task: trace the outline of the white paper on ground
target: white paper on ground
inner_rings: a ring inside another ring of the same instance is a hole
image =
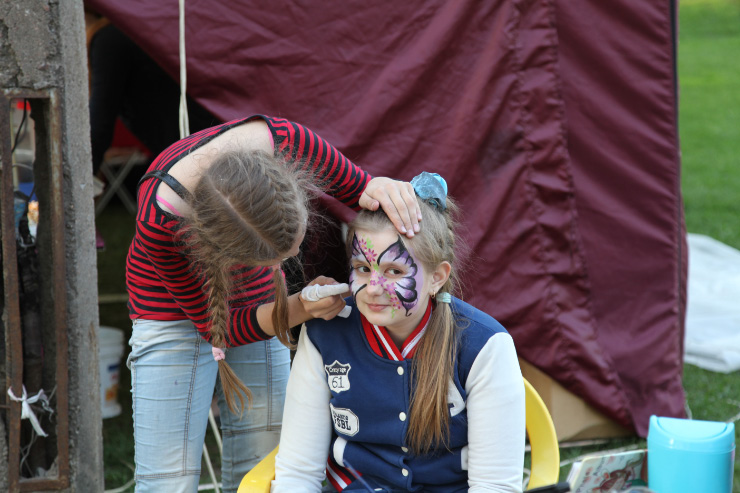
[[[689,252],[688,293],[685,338],[685,362],[713,371],[728,373],[740,369],[740,251],[707,236],[695,234],[688,234]]]

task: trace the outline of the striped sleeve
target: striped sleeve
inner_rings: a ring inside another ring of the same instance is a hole
[[[203,338],[209,341],[208,297],[201,274],[191,268],[191,264],[174,240],[174,234],[170,224],[161,225],[156,223],[137,221],[136,235],[129,252],[127,267],[128,290],[131,311],[145,318],[165,320],[182,319],[181,313],[191,320]],[[273,301],[272,272],[268,267],[235,269],[235,289],[230,297],[229,330],[226,343],[230,346],[238,346],[271,338],[261,328],[257,320],[257,308],[262,304]]]
[[[299,162],[318,179],[320,185],[324,191],[355,210],[360,210],[359,199],[372,177],[352,162],[324,139],[309,129],[299,124],[284,119],[264,117],[273,135],[277,152],[286,152],[293,159]]]

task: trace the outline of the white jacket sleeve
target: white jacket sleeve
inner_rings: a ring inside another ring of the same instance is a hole
[[[508,493],[518,493],[522,491],[523,468],[525,441],[525,401],[524,386],[512,338],[506,332],[493,335],[480,352],[472,366],[466,382],[468,423],[468,473],[469,493],[487,492]]]
[[[305,324],[301,330],[296,354],[293,361],[287,388],[279,450],[276,459],[276,479],[272,482],[271,493],[320,492],[328,457],[331,437],[331,420],[329,407],[330,393],[325,376],[323,362],[320,354],[308,337]]]

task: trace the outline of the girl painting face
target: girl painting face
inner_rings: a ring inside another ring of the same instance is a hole
[[[350,287],[360,312],[373,324],[390,328],[415,328],[427,308],[431,283],[431,276],[426,276],[423,268],[393,227],[389,227],[379,231],[357,230],[352,239]]]

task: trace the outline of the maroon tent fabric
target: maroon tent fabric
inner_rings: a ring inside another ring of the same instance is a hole
[[[465,282],[465,299],[499,319],[511,331],[521,355],[610,417],[645,436],[649,414],[683,416],[684,397],[681,382],[686,266],[676,126],[675,22],[672,2],[475,1],[409,0],[405,2],[307,2],[303,1],[237,2],[186,0],[188,92],[223,121],[257,112],[286,117],[310,126],[371,173],[409,179],[423,170],[442,173],[465,213],[464,235],[471,250]],[[111,19],[177,79],[178,69],[178,15],[176,2],[91,0],[87,3]]]

